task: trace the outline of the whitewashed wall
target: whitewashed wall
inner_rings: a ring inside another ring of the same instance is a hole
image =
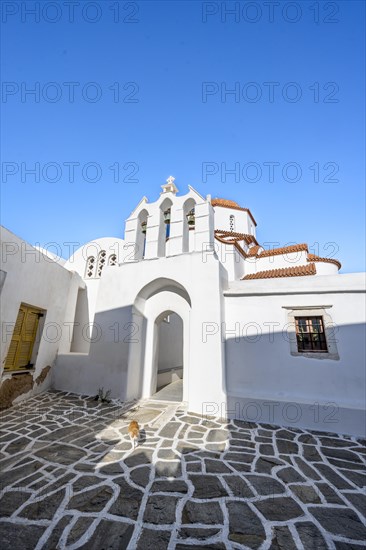
[[[150,377],[143,362],[146,352],[145,348],[148,337],[149,326],[154,322],[158,313],[173,311],[184,317],[186,331],[184,340],[185,362],[189,367],[184,376],[185,390],[190,409],[201,413],[203,402],[212,399],[223,401],[225,393],[224,370],[225,359],[223,343],[219,333],[212,337],[209,349],[202,341],[202,327],[206,321],[220,324],[223,317],[223,300],[222,291],[226,286],[226,274],[217,258],[210,254],[204,262],[201,253],[195,252],[185,255],[126,263],[117,268],[106,268],[100,284],[94,320],[100,329],[100,336],[96,342],[91,344],[89,354],[59,354],[54,380],[55,388],[82,393],[95,394],[99,387],[108,385],[114,397],[125,399],[142,396],[144,390],[144,376],[149,385]],[[185,292],[189,297],[190,305],[183,311],[177,309],[179,301],[187,302],[180,295]],[[148,297],[141,293],[142,289],[152,286],[156,290]]]
[[[215,218],[215,228],[221,230],[230,231],[230,217],[232,214],[235,218],[235,232],[256,235],[255,226],[247,212],[242,210],[232,209],[226,207],[214,206]]]
[[[86,275],[87,261],[90,256],[96,257],[96,265],[98,256],[101,251],[106,251],[107,258],[114,254],[117,256],[117,264],[124,261],[131,254],[131,250],[126,246],[124,240],[114,237],[103,237],[89,242],[79,248],[70,258],[65,264],[66,269],[77,272],[85,281],[85,288],[79,290],[77,300],[72,340],[71,347],[71,352],[85,353],[89,351],[92,328],[99,287],[100,277],[95,276],[89,279]]]
[[[255,260],[255,272],[266,270],[281,268],[295,267],[297,265],[308,265],[307,258],[307,251],[299,251],[297,252],[290,253],[283,255],[278,255],[268,256]]]
[[[359,434],[365,433],[365,350],[364,346],[365,330],[365,291],[363,274],[345,274],[336,276],[302,277],[290,279],[259,281],[244,281],[231,284],[225,299],[226,372],[228,399],[228,408],[233,411],[236,405],[247,418],[251,417],[257,421],[291,424],[288,418],[297,408],[290,408],[286,416],[286,405],[292,402],[297,403],[301,411],[297,424],[321,430]],[[291,355],[287,332],[288,310],[283,308],[292,306],[329,306],[328,312],[336,326],[334,334],[340,360],[318,359]],[[277,403],[273,418],[269,417],[270,403]],[[249,402],[256,402],[259,408],[247,406]]]
[[[43,331],[39,344],[34,347],[39,349],[34,360],[33,378],[35,380],[46,366],[53,366],[60,345],[63,340],[70,343],[68,327],[65,323],[67,308],[75,308],[77,291],[83,284],[81,278],[75,273],[70,272],[50,257],[46,255],[6,229],[1,226],[1,243],[2,269],[6,274],[1,296],[1,309],[2,329],[1,363],[0,372],[2,376],[2,381],[12,376],[10,371],[3,372],[3,367],[11,340],[13,329],[21,303],[29,305],[45,310],[46,314],[42,321],[43,325]],[[33,390],[39,392],[49,386],[51,377],[47,376],[45,383]],[[26,396],[21,396],[18,401],[33,394],[32,392]]]
[[[246,262],[241,254],[239,254],[235,247],[232,245],[220,242],[216,238],[214,246],[217,256],[219,260],[228,273],[228,279],[231,281],[241,279],[246,269],[244,265]]]

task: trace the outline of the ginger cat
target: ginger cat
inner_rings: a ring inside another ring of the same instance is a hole
[[[133,448],[137,447],[138,444],[139,434],[140,427],[137,421],[133,420],[134,421],[131,421],[128,428],[128,432],[131,439],[132,445],[133,443]]]

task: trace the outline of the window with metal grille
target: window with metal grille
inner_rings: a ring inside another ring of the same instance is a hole
[[[298,352],[327,352],[328,350],[324,329],[323,318],[319,316],[320,317],[295,317],[296,333]]]
[[[101,277],[102,273],[102,271],[106,263],[106,251],[102,250],[99,254],[98,257],[97,276],[97,277]]]
[[[230,215],[229,219],[230,227],[230,231],[233,232],[235,231],[235,217],[234,215]]]
[[[116,254],[113,254],[109,256],[108,265],[111,266],[116,266],[117,264],[117,258]]]
[[[88,258],[86,264],[86,269],[85,276],[86,278],[90,278],[94,277],[94,276],[96,265],[95,257],[91,256],[89,257]]]

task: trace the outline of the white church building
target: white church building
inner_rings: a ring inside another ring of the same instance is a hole
[[[5,407],[50,388],[94,396],[102,388],[121,401],[151,397],[171,383],[189,411],[201,414],[356,435],[365,435],[365,281],[363,273],[339,274],[340,261],[313,255],[305,243],[267,250],[256,240],[256,220],[250,211],[231,200],[202,196],[189,185],[188,194],[180,195],[171,176],[154,203],[143,197],[126,221],[124,239],[113,237],[99,238],[82,246],[66,261],[33,247],[2,227],[1,305],[2,329],[0,407]]]

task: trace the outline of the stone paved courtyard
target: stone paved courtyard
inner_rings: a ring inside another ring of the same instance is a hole
[[[152,400],[129,405],[103,404],[94,400],[60,392],[48,392],[2,413],[1,441],[0,548],[5,550],[81,548],[86,549],[212,549],[260,548],[264,550],[321,549],[330,548],[341,550],[362,548],[366,538],[365,515],[365,441],[299,429],[287,429],[236,421],[227,423],[205,419],[187,412],[180,403],[164,403]],[[133,452],[127,433],[127,427],[131,419],[137,419],[142,427],[140,446]]]

